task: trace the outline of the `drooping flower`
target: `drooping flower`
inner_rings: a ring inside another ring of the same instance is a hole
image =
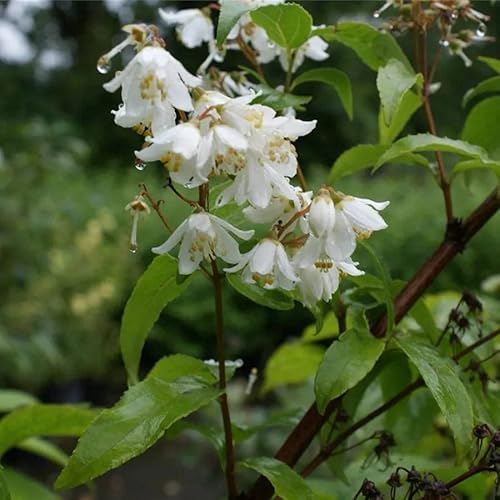
[[[200,85],[202,80],[190,74],[179,61],[172,56],[169,52],[160,47],[145,47],[132,59],[122,72],[117,73],[113,79],[103,86],[108,92],[113,92],[122,87],[123,105],[115,112],[115,122],[122,127],[137,127],[141,129],[151,129],[154,135],[174,125],[176,116],[174,108],[185,111],[192,111],[193,107],[188,87]]]
[[[183,221],[167,240],[161,245],[152,249],[153,253],[162,254],[167,253],[180,243],[179,257],[179,273],[185,275],[193,273],[199,266],[202,260],[212,260],[219,257],[227,263],[234,264],[240,262],[241,256],[237,242],[229,233],[236,235],[239,239],[248,240],[253,236],[254,230],[243,231],[212,214],[203,212],[193,214]]]
[[[328,43],[323,40],[320,36],[314,36],[310,38],[294,52],[293,57],[292,67],[291,69],[293,73],[304,63],[305,57],[316,61],[321,61],[325,60],[329,57],[329,53],[327,51],[328,47]],[[279,56],[280,63],[284,71],[288,71],[288,54],[285,49],[281,49]]]
[[[185,9],[177,11],[159,9],[160,17],[169,25],[176,25],[176,32],[182,44],[190,49],[201,46],[203,42],[208,43],[214,39],[214,26],[210,17],[205,10],[193,8],[194,9]]]
[[[335,206],[328,189],[323,188],[319,190],[318,195],[314,197],[310,206],[308,217],[309,225],[311,233],[316,237],[319,238],[332,230],[335,223]]]
[[[132,253],[136,252],[138,247],[137,240],[137,231],[139,218],[150,213],[150,209],[143,196],[138,194],[135,199],[126,205],[125,210],[130,212],[133,218],[132,227],[129,245],[129,248]]]
[[[295,286],[298,278],[290,262],[283,245],[277,240],[269,238],[264,238],[247,253],[242,256],[240,261],[235,267],[223,269],[229,273],[234,273],[242,270],[242,280],[248,283],[256,283],[266,289],[273,289],[280,288],[284,290],[292,290]]]

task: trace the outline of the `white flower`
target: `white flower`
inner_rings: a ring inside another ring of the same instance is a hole
[[[158,47],[144,47],[130,62],[122,72],[118,72],[114,78],[103,86],[107,91],[113,92],[122,87],[123,106],[115,113],[115,122],[119,125],[125,127],[144,127],[151,128],[154,135],[175,124],[175,108],[185,111],[191,111],[193,107],[188,87],[202,84],[200,79],[192,75],[165,49]]]
[[[351,196],[344,196],[336,206],[337,212],[341,211],[344,215],[354,231],[359,238],[366,238],[370,236],[371,232],[381,230],[387,228],[387,225],[383,219],[378,213],[389,205],[390,201],[382,202],[376,202],[369,199],[359,198]]]
[[[311,306],[315,304],[320,300],[329,302],[338,288],[341,273],[352,275],[361,275],[365,273],[356,268],[356,264],[350,259],[337,264],[332,261],[327,259],[316,263],[315,265],[305,268],[300,268],[296,271],[300,279],[297,285],[301,299],[304,305]]]
[[[237,242],[229,233],[229,231],[244,241],[249,239],[254,235],[254,230],[244,231],[239,229],[212,214],[202,212],[190,215],[172,234],[165,243],[152,249],[153,253],[162,254],[167,253],[180,243],[179,257],[179,273],[185,275],[190,274],[196,270],[203,259],[212,260],[219,257],[227,263],[234,264],[240,262],[241,256]]]
[[[316,237],[319,238],[332,230],[335,223],[335,206],[328,189],[322,188],[312,201],[308,216],[309,225],[311,233]]]
[[[201,46],[203,42],[211,42],[214,38],[214,27],[211,19],[203,10],[197,9],[186,9],[175,12],[162,9],[159,9],[160,17],[169,25],[176,25],[176,31],[179,38],[183,45],[190,49]]]
[[[314,36],[309,39],[301,46],[296,50],[293,56],[292,72],[295,72],[303,63],[306,57],[313,60],[318,61],[326,60],[329,56],[327,51],[328,47],[328,43],[318,36]],[[288,71],[288,57],[286,49],[281,49],[279,57],[280,63],[284,71]]]
[[[130,239],[129,248],[132,253],[136,252],[138,247],[137,240],[137,230],[139,218],[150,213],[150,209],[142,195],[138,195],[133,201],[129,203],[125,206],[125,210],[129,211],[133,218],[132,228],[131,233]]]
[[[262,240],[247,253],[242,256],[240,261],[235,267],[223,269],[227,272],[231,273],[243,270],[242,275],[243,282],[251,283],[256,283],[266,289],[271,289],[280,288],[286,290],[292,290],[295,286],[298,278],[291,264],[283,246],[279,241],[268,238]]]

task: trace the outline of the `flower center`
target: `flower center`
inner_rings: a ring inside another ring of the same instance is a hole
[[[182,162],[182,158],[180,154],[172,152],[168,152],[159,159],[169,171],[173,172],[177,172],[180,170]]]
[[[161,79],[160,81],[154,73],[150,73],[144,77],[140,84],[140,94],[142,99],[146,100],[150,100],[152,105],[154,105],[157,98],[159,97],[160,101],[164,101],[166,99],[167,95],[165,83]]]

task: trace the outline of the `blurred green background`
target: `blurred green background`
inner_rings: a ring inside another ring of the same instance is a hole
[[[201,2],[113,1],[104,2],[32,0],[12,0],[1,4],[1,22],[15,26],[22,41],[11,39],[1,47],[0,142],[0,290],[0,385],[46,394],[48,399],[82,398],[108,404],[126,384],[118,350],[118,336],[121,313],[135,282],[153,257],[149,249],[168,237],[153,214],[139,226],[140,251],[133,255],[127,250],[131,219],[123,207],[138,193],[138,184],[144,182],[156,198],[164,200],[169,219],[176,224],[182,218],[182,209],[162,187],[164,176],[161,166],[151,164],[143,173],[135,170],[133,150],[140,147],[141,139],[133,132],[115,126],[110,111],[118,106],[120,96],[106,93],[101,85],[111,77],[96,72],[96,59],[123,38],[119,26],[133,21],[156,22],[166,38],[168,48],[193,72],[204,58],[204,49],[188,51],[177,44],[173,30],[162,25],[157,13],[157,6],[180,8],[205,5]],[[444,221],[441,195],[433,180],[415,167],[386,167],[374,176],[363,174],[340,181],[338,188],[350,194],[392,202],[384,214],[390,228],[371,239],[395,278],[408,279],[443,237]],[[355,117],[349,122],[336,95],[322,86],[303,87],[315,97],[303,118],[316,118],[320,121],[314,133],[298,142],[301,164],[312,186],[319,186],[334,160],[346,149],[358,143],[376,143],[378,102],[374,73],[367,69],[350,50],[337,45],[330,48],[331,59],[319,64],[337,66],[352,77]],[[260,366],[282,340],[298,335],[314,318],[298,305],[293,312],[281,313],[262,309],[228,290],[226,297],[229,358],[242,357],[248,366]],[[213,357],[212,298],[210,285],[201,278],[190,287],[187,294],[168,307],[149,338],[144,355],[144,370],[163,355],[179,351],[201,357]],[[458,57],[444,56],[436,77],[443,87],[433,99],[440,134],[457,138],[467,111],[460,106],[463,93],[491,72],[476,59],[479,54],[498,56],[498,44],[482,43],[467,52],[476,63],[467,69]],[[499,226],[492,221],[435,283],[434,290],[478,288],[483,280],[498,270]],[[307,5],[317,23],[334,23],[341,19],[374,22],[371,14],[379,2],[309,1]],[[465,215],[490,191],[494,179],[480,173],[466,183],[462,179],[453,186],[453,196],[460,215]],[[500,24],[500,6],[481,1],[480,9],[494,16],[488,31],[494,37]],[[419,132],[427,130],[420,111],[406,131]],[[279,71],[271,65],[268,73],[278,83]],[[361,267],[371,269],[364,254]],[[318,66],[308,61],[303,68]],[[115,60],[114,71],[123,63]]]

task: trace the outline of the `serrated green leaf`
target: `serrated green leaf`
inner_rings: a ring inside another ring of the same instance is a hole
[[[326,84],[333,88],[337,93],[346,112],[349,118],[352,119],[353,112],[352,95],[351,83],[347,74],[335,68],[316,68],[302,73],[296,77],[292,84],[292,90],[303,83],[310,82],[321,82]]]
[[[393,118],[400,106],[404,96],[417,82],[417,75],[403,63],[396,59],[392,58],[384,65],[379,68],[376,81],[382,107],[385,123],[388,127],[391,125]]]
[[[500,96],[495,96],[484,100],[474,106],[468,115],[461,135],[461,139],[484,148],[488,153],[491,159],[496,160],[500,160],[500,134],[498,130],[498,118],[500,115]],[[482,163],[488,163],[488,158],[480,157]]]
[[[7,450],[28,438],[36,436],[79,436],[95,417],[96,412],[87,408],[69,405],[34,404],[11,412],[0,420],[0,456],[4,454]]]
[[[304,110],[304,105],[311,101],[312,97],[306,96],[295,95],[265,86],[262,85],[258,88],[261,90],[261,94],[255,97],[251,104],[260,104],[268,106],[277,111],[280,111],[286,108],[293,108],[299,110]]]
[[[353,327],[340,336],[338,340],[333,342],[324,355],[315,378],[315,390],[316,400],[319,412],[323,413],[330,401],[343,394],[363,379],[372,369],[385,348],[385,341],[374,338],[366,327],[362,327],[359,322],[354,322]]]
[[[262,391],[266,392],[275,387],[286,384],[295,384],[304,382],[310,378],[315,374],[323,356],[324,350],[322,347],[308,343],[304,343],[300,341],[294,341],[281,345],[272,355],[266,365],[264,373],[264,382]]]
[[[253,22],[265,30],[269,38],[281,47],[288,49],[294,49],[298,48],[306,42],[311,35],[312,25],[312,17],[304,8],[297,4],[290,3],[275,5],[267,5],[254,10],[250,14]]]
[[[37,403],[38,400],[30,394],[21,391],[10,389],[0,389],[0,413],[9,412],[17,408],[28,405]]]
[[[220,11],[217,26],[216,40],[218,45],[221,46],[225,41],[231,30],[238,21],[242,15],[252,10],[252,3],[244,0],[220,0]]]
[[[463,141],[441,137],[434,136],[430,134],[418,134],[405,137],[395,142],[378,160],[374,168],[378,168],[385,163],[396,160],[403,155],[410,153],[421,152],[431,152],[440,151],[453,153],[474,158],[479,158],[483,161],[488,161],[488,156],[486,151],[482,148]]]
[[[482,56],[478,57],[478,60],[486,64],[492,69],[498,73],[500,73],[500,59],[493,58],[489,57]]]
[[[166,254],[155,258],[138,281],[126,305],[122,319],[120,334],[120,343],[123,360],[127,371],[130,383],[136,383],[138,379],[138,372],[141,354],[147,335],[166,305],[180,295],[192,281],[194,274],[181,284],[177,284],[177,260]]]
[[[120,465],[143,452],[155,443],[171,425],[202,407],[218,397],[222,393],[219,389],[207,384],[206,379],[214,380],[208,368],[195,363],[196,376],[187,376],[188,372],[193,366],[192,358],[175,356],[161,360],[146,379],[129,388],[115,406],[102,412],[88,428],[82,436],[67,465],[56,481],[56,488],[61,489],[70,488],[86,482]]]
[[[396,343],[405,353],[418,370],[446,419],[454,435],[456,443],[464,448],[468,446],[472,437],[473,417],[472,404],[466,389],[460,379],[456,364],[451,359],[442,356],[436,347],[432,345],[429,339],[421,335],[409,332],[396,339]]]
[[[285,500],[315,500],[314,493],[303,478],[286,464],[273,458],[265,457],[256,457],[239,462],[239,465],[256,471],[267,478],[273,486],[275,491],[276,496]]]
[[[419,299],[411,309],[410,308],[409,314],[417,323],[425,334],[430,338],[433,343],[437,342],[441,334],[441,330],[438,328],[430,310],[424,300]]]
[[[463,98],[462,103],[463,108],[474,98],[480,95],[487,93],[491,93],[500,92],[500,76],[495,76],[481,82],[475,87],[466,92]]]
[[[17,444],[16,447],[42,457],[64,467],[68,460],[68,456],[59,447],[48,441],[37,437],[31,437]]]
[[[9,468],[5,468],[3,473],[10,493],[11,500],[59,500],[61,497],[52,492],[43,484],[19,472]]]
[[[345,45],[354,50],[364,63],[373,70],[378,70],[378,68],[387,64],[390,59],[395,59],[403,63],[410,71],[412,67],[399,45],[392,36],[387,33],[383,33],[367,24],[352,22],[341,22],[336,25],[335,34],[335,40]]]
[[[294,308],[294,301],[291,296],[278,290],[266,290],[255,284],[244,283],[239,275],[228,273],[226,276],[228,282],[234,290],[256,303],[275,310],[290,310]]]

